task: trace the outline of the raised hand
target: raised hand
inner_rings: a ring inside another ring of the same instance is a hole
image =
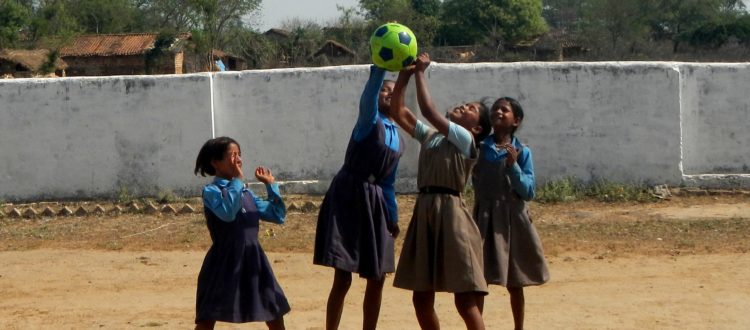
[[[399,73],[399,74],[403,74],[402,73],[408,76],[410,76],[414,74],[416,70],[416,66],[413,62],[412,64],[403,68],[402,69]]]
[[[417,71],[425,71],[428,66],[429,66],[431,62],[430,57],[428,53],[422,53],[418,55],[418,56],[414,63],[415,63],[415,67]]]
[[[255,171],[255,177],[261,182],[265,184],[271,184],[275,182],[275,180],[270,169],[269,169],[262,167],[257,167]]]

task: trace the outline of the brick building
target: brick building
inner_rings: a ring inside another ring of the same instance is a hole
[[[120,75],[161,74],[179,74],[184,73],[184,66],[183,62],[185,45],[190,36],[189,34],[181,34],[173,38],[160,38],[158,33],[137,33],[133,34],[117,34],[85,35],[75,38],[72,43],[60,49],[60,57],[67,63],[68,67],[66,71],[68,76],[97,76]]]

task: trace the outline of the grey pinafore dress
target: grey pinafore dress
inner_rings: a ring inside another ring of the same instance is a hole
[[[487,293],[487,285],[483,276],[481,235],[462,198],[449,193],[420,193],[415,204],[413,215],[406,234],[394,281],[394,286],[414,291],[459,292],[478,292]],[[419,156],[418,179],[418,186],[421,190],[427,187],[442,187],[462,192],[476,160],[476,148],[472,149],[472,159],[462,156],[459,149],[445,139],[438,147],[428,148],[428,143],[439,133],[431,128],[422,145]]]
[[[483,238],[484,270],[487,283],[513,288],[543,284],[549,280],[548,266],[544,257],[541,242],[529,216],[527,202],[519,198],[517,194],[512,190],[504,160],[496,162],[491,162],[485,159],[484,154],[480,153],[478,162],[474,169],[473,184],[475,191],[475,199],[474,216]]]

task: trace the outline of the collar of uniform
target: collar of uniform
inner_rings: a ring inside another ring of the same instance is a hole
[[[497,148],[494,139],[494,135],[489,135],[491,136],[486,137],[482,143],[481,147],[484,151],[486,159],[492,161],[496,161],[505,157],[507,153],[507,150]],[[511,142],[514,146],[520,152],[523,148],[523,146],[519,140],[514,136],[511,137]]]
[[[228,187],[231,181],[227,179],[219,177],[214,177],[213,183],[221,188],[225,188]],[[245,184],[243,182],[243,190],[247,190],[247,188]]]
[[[378,110],[378,115],[381,119],[385,127],[396,127],[396,124],[392,121],[384,114],[379,111]]]

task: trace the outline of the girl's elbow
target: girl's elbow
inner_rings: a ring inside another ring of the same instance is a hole
[[[535,197],[535,191],[532,187],[531,189],[522,189],[516,190],[517,194],[518,197],[523,200],[528,202],[533,200]]]
[[[284,209],[277,211],[275,218],[275,223],[280,224],[284,224],[286,220],[286,210]]]

